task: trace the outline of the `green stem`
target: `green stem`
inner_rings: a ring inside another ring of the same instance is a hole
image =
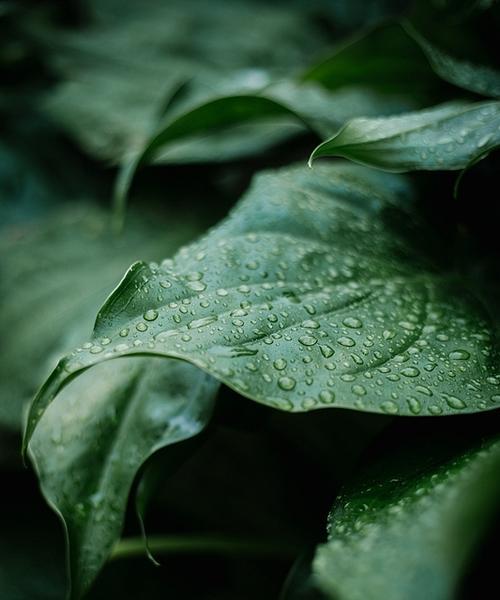
[[[152,554],[194,554],[198,553],[228,556],[250,556],[276,558],[294,559],[301,548],[295,543],[277,543],[271,540],[249,540],[220,536],[152,536],[148,537],[148,545]],[[115,546],[111,555],[111,560],[142,556],[146,553],[144,539],[140,537],[133,537],[120,540]]]

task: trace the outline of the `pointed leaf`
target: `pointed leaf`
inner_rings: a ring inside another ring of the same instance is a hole
[[[90,372],[70,384],[46,413],[30,445],[30,451],[45,497],[63,519],[67,534],[72,598],[80,598],[90,585],[109,555],[121,532],[129,490],[137,472],[146,459],[159,448],[194,436],[205,427],[211,413],[217,382],[189,364],[176,361],[153,360],[145,358],[129,358],[103,364],[94,372]]]
[[[318,584],[328,597],[337,600],[424,600],[441,600],[455,598],[461,575],[489,522],[495,516],[500,495],[500,483],[497,476],[500,465],[500,441],[498,436],[468,447],[441,435],[441,440],[435,436],[431,444],[424,436],[411,446],[408,439],[356,479],[338,498],[329,519],[329,541],[317,550],[314,567]]]
[[[484,156],[500,144],[500,102],[483,102],[474,104],[458,103],[451,103],[394,117],[370,119],[360,118],[350,121],[333,137],[319,145],[313,152],[309,160],[310,165],[316,158],[330,156],[341,156],[359,163],[394,172],[417,170],[455,170],[465,168],[479,156]]]

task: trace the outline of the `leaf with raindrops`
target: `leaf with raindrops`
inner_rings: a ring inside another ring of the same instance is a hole
[[[500,144],[500,102],[489,101],[474,103],[453,102],[423,110],[386,118],[357,118],[350,121],[335,135],[315,148],[309,160],[309,164],[319,157],[337,156],[347,158],[356,162],[389,171],[398,172],[417,170],[456,170],[465,168],[481,156],[485,156]]]
[[[483,411],[497,407],[500,400],[500,381],[495,363],[498,355],[487,314],[453,274],[440,270],[438,258],[430,255],[428,235],[413,208],[411,187],[402,176],[386,174],[354,165],[322,165],[312,171],[301,165],[259,175],[245,196],[225,220],[196,243],[181,249],[174,258],[159,264],[135,263],[99,312],[92,339],[62,360],[34,400],[28,420],[25,445],[50,402],[71,378],[98,363],[123,356],[148,354],[185,359],[246,396],[280,410],[303,411],[334,406],[373,412],[406,415],[441,415]]]
[[[464,434],[458,440],[442,433],[431,436],[407,437],[363,471],[339,495],[329,516],[328,529],[328,542],[318,547],[313,564],[314,579],[326,597],[338,600],[423,600],[439,600],[456,597],[463,574],[497,509],[500,487],[497,475],[500,464],[500,440],[498,435],[473,443],[464,441]]]

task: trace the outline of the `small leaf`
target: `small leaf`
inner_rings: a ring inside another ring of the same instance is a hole
[[[217,130],[221,128],[239,125],[258,120],[282,117],[290,117],[306,125],[301,116],[283,104],[265,97],[248,95],[244,96],[239,95],[220,98],[207,102],[179,116],[166,124],[156,133],[139,154],[127,162],[121,170],[116,183],[114,200],[116,213],[119,224],[123,221],[127,194],[136,170],[143,163],[152,162],[161,150],[170,143],[197,134],[201,134]]]
[[[407,438],[371,468],[365,470],[337,499],[329,518],[329,541],[317,550],[314,566],[317,583],[329,598],[337,600],[441,600],[455,598],[463,571],[498,507],[500,484],[497,476],[500,465],[500,438],[496,436],[481,443],[465,446],[463,440],[451,440],[442,433],[430,440],[423,436],[414,444]]]
[[[362,164],[395,172],[418,170],[455,170],[465,168],[479,156],[485,155],[500,144],[500,102],[481,102],[479,103],[449,103],[426,110],[414,112],[394,117],[370,119],[360,118],[351,120],[333,137],[319,145],[313,152],[309,160],[310,166],[317,157],[334,156],[341,156]]]
[[[198,242],[182,249],[173,260],[166,260],[160,265],[135,263],[98,314],[92,341],[62,360],[32,404],[25,437],[26,445],[45,409],[63,386],[80,372],[106,359],[144,353],[179,358],[193,363],[247,397],[279,409],[301,411],[337,406],[366,411],[411,415],[474,412],[494,408],[500,399],[496,363],[497,349],[488,318],[457,277],[439,270],[440,258],[428,255],[433,244],[411,207],[411,193],[406,179],[352,165],[333,165],[310,170],[294,167],[261,175],[229,217]],[[104,347],[100,341],[104,336],[111,341]]]
[[[454,57],[443,51],[427,40],[416,30],[408,23],[404,25],[406,30],[420,46],[427,57],[432,68],[441,78],[461,88],[486,96],[490,96],[496,98],[500,98],[500,73],[492,68],[484,65],[474,63],[467,60],[461,60]]]
[[[217,382],[189,364],[176,361],[152,360],[148,358],[128,358],[103,364],[94,372],[89,372],[69,385],[47,412],[30,444],[30,453],[36,469],[44,496],[62,518],[67,534],[71,597],[80,598],[90,586],[120,535],[129,491],[136,473],[148,457],[160,448],[194,436],[205,427],[211,413]]]

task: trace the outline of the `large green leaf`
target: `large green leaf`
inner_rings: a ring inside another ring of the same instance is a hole
[[[500,464],[500,441],[497,435],[479,444],[468,445],[442,434],[429,438],[423,435],[413,444],[406,438],[386,456],[364,471],[337,499],[329,519],[329,541],[317,550],[314,566],[317,582],[328,597],[337,600],[443,600],[455,598],[463,572],[488,524],[498,509],[500,482],[497,475]]]
[[[127,358],[123,360],[103,364],[94,372],[90,372],[69,385],[46,413],[30,445],[30,450],[45,497],[63,519],[67,535],[71,597],[78,598],[87,590],[108,556],[120,534],[130,487],[137,472],[146,459],[157,449],[193,436],[203,429],[210,416],[217,382],[189,364],[177,361],[143,358]]]
[[[500,144],[500,101],[471,103],[448,103],[430,109],[393,117],[372,119],[358,118],[347,123],[336,135],[319,145],[312,153],[309,161],[311,165],[314,159],[327,156],[341,156],[359,163],[395,172],[415,170],[455,170],[465,168],[479,157],[486,155]]]
[[[246,396],[279,409],[303,411],[335,405],[369,411],[405,414],[445,414],[492,409],[500,398],[495,360],[498,355],[487,317],[451,273],[442,273],[421,248],[433,245],[412,215],[410,193],[405,179],[351,165],[336,165],[310,170],[294,167],[261,175],[228,219],[198,242],[181,250],[174,259],[160,264],[135,263],[98,314],[93,339],[62,360],[33,402],[27,426],[25,445],[43,413],[59,390],[79,373],[100,362],[117,357],[138,354],[162,355],[188,360]]]

